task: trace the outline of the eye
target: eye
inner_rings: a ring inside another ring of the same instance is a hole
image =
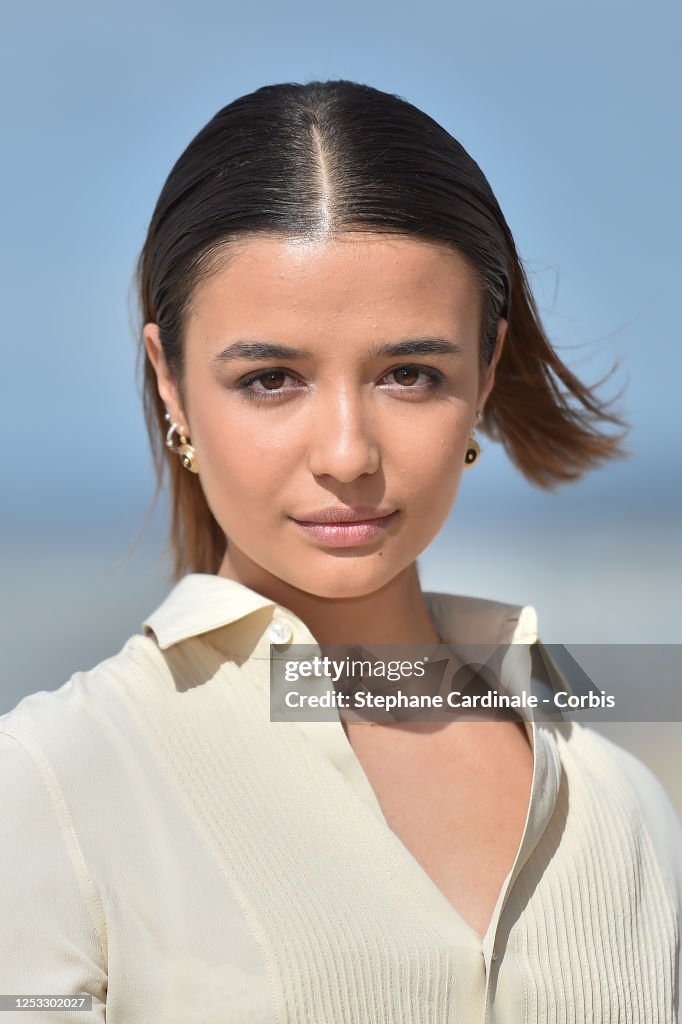
[[[383,379],[393,376],[398,383],[398,390],[411,390],[420,391],[429,390],[439,386],[444,378],[440,372],[432,368],[422,367],[412,364],[407,364],[389,371]],[[420,375],[426,377],[426,383],[417,384]]]
[[[270,370],[254,374],[237,382],[236,386],[246,397],[266,401],[275,399],[282,394],[294,389],[282,387],[283,382],[288,379],[294,380],[293,376],[284,370],[275,368]],[[255,386],[262,383],[262,387]]]

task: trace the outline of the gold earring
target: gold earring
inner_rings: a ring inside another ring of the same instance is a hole
[[[197,475],[199,471],[197,466],[195,449],[188,441],[180,424],[176,422],[172,422],[168,430],[166,437],[166,445],[170,450],[178,455],[184,468]],[[170,422],[171,418],[170,413],[166,412],[165,417],[166,421]],[[177,431],[178,437],[178,444],[175,443],[173,436]]]
[[[469,468],[476,462],[480,455],[480,447],[474,436],[474,428],[472,427],[468,440],[468,443],[464,459],[464,468]],[[476,424],[481,416],[481,410],[476,410]]]
[[[469,468],[476,462],[480,455],[480,447],[474,436],[474,431],[472,430],[468,440],[468,445],[465,453],[464,462],[464,468]]]
[[[468,445],[465,453],[464,464],[464,468],[469,468],[476,462],[480,455],[480,447],[474,436],[473,430],[468,439]]]

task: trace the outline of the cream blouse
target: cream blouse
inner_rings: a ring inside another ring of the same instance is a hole
[[[526,722],[534,763],[531,796],[522,841],[483,939],[464,921],[391,829],[338,719],[326,722],[271,722],[269,695],[270,643],[316,643],[294,613],[235,581],[193,573],[184,577],[118,654],[53,691],[32,693],[0,719],[0,994],[92,995],[92,1010],[8,1011],[2,1022],[145,1024],[528,1024],[532,1022],[668,1024],[678,1019],[682,869],[682,825],[660,782],[640,761],[593,730],[573,722]],[[531,645],[540,644],[534,608],[446,594],[426,593],[432,619],[446,643],[489,642],[517,645],[511,663],[519,686],[528,684]]]

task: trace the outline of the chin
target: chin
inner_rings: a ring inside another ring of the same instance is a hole
[[[371,557],[335,558],[334,564],[320,567],[304,574],[294,573],[288,577],[288,581],[299,589],[317,597],[329,599],[360,598],[376,592],[400,574],[407,567],[403,562],[392,565],[388,559],[376,555]]]

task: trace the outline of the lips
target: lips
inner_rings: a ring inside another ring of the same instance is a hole
[[[356,505],[354,506],[330,506],[292,518],[303,525],[326,524],[341,524],[366,523],[384,519],[393,514],[396,510],[391,508],[383,509],[366,505]]]
[[[367,516],[366,512],[361,512],[356,508],[350,509],[319,510],[313,514],[319,516],[323,515],[329,518],[313,520],[293,520],[298,526],[310,538],[326,547],[338,548],[360,546],[386,537],[399,514],[398,510],[388,513],[376,514],[379,510],[373,509],[373,518],[357,518],[362,515]],[[345,517],[350,515],[356,516],[352,521]],[[343,519],[338,518],[342,515]]]

